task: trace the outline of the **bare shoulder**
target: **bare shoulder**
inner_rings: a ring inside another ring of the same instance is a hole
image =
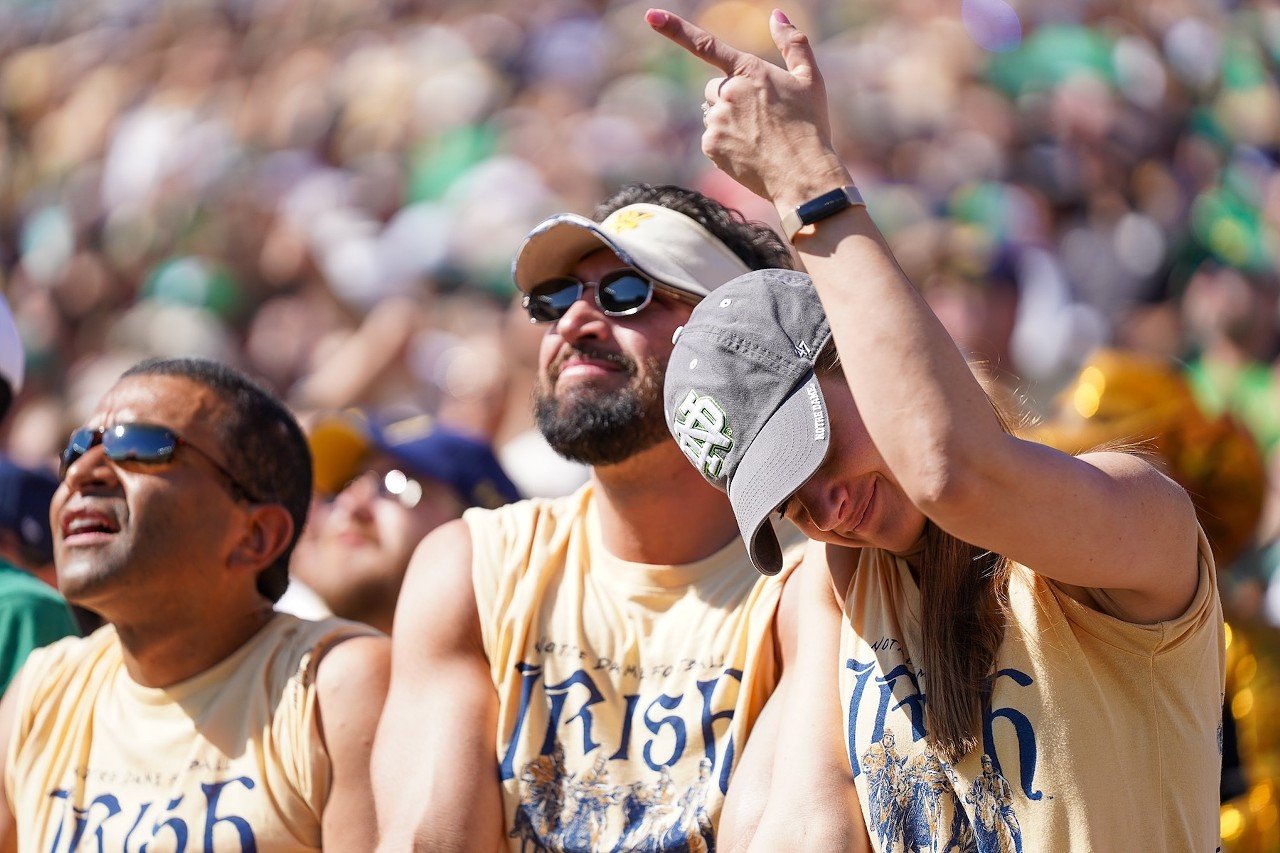
[[[1170,553],[1194,556],[1198,537],[1195,507],[1187,491],[1150,461],[1138,454],[1112,451],[1084,453],[1077,457],[1099,471],[1109,480],[1111,489],[1120,493],[1121,500],[1135,511],[1129,517],[1137,536],[1146,538],[1150,544],[1167,546]],[[1194,557],[1189,564],[1194,571]]]
[[[358,757],[362,765],[367,764],[367,756],[386,697],[390,680],[391,643],[388,637],[378,634],[349,637],[328,648],[317,665],[315,683],[319,729],[333,759],[338,763],[344,758]]]
[[[459,518],[437,528],[418,545],[411,560],[397,606],[394,633],[397,648],[424,642],[449,645],[460,640],[478,640],[479,624],[472,578],[472,546],[469,525]]]
[[[1098,493],[1100,504],[1108,512],[1106,521],[1095,526],[1094,541],[1106,557],[1099,559],[1099,567],[1106,567],[1108,574],[1100,572],[1076,582],[1080,586],[1107,590],[1122,619],[1139,623],[1150,623],[1175,618],[1190,605],[1199,581],[1199,530],[1193,500],[1182,487],[1140,455],[1120,452],[1093,452],[1078,457],[1102,475],[1103,486]]]
[[[1111,450],[1084,452],[1076,457],[1109,475],[1113,478],[1143,482],[1169,489],[1171,493],[1180,491],[1185,497],[1185,491],[1155,465],[1154,458],[1138,452],[1130,452]]]
[[[435,596],[457,592],[459,587],[469,587],[471,583],[472,542],[469,525],[462,519],[456,519],[436,528],[418,544],[410,561],[400,601],[402,607],[406,596],[430,599]]]
[[[322,701],[337,699],[342,692],[369,689],[382,685],[384,690],[388,676],[391,650],[391,639],[381,634],[370,634],[349,637],[327,648],[317,664],[316,673],[316,687]],[[368,698],[368,693],[361,697],[357,694],[356,699],[362,701]]]

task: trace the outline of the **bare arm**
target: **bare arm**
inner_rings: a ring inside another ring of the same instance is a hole
[[[773,768],[779,729],[785,710],[786,679],[785,674],[757,718],[742,754],[736,765],[726,794],[716,837],[716,849],[728,853],[739,853],[750,849],[768,804],[770,779]]]
[[[345,640],[327,651],[318,664],[316,686],[320,723],[331,764],[332,784],[322,818],[322,839],[325,847],[344,850],[371,849],[376,841],[376,823],[373,816],[373,797],[370,776],[370,760],[375,731],[386,693],[390,666],[390,642],[384,636],[365,636]]]
[[[767,804],[779,730],[785,710],[785,695],[796,656],[798,611],[800,595],[796,572],[792,572],[785,582],[775,617],[773,629],[780,659],[781,673],[778,683],[755,722],[732,775],[721,814],[717,837],[717,848],[730,853],[749,849]]]
[[[1005,555],[1065,584],[1112,590],[1115,603],[1134,621],[1156,621],[1180,614],[1193,598],[1197,577],[1195,513],[1187,494],[1149,465],[1122,454],[1095,454],[1077,458],[1006,435],[954,342],[904,275],[865,209],[855,206],[820,222],[813,233],[797,238],[795,247],[823,302],[853,395],[872,440],[911,501],[942,528],[961,539]],[[668,12],[651,12],[648,21],[655,29],[728,75],[707,85],[709,109],[702,148],[718,166],[748,188],[772,199],[780,213],[853,180],[831,145],[824,84],[806,36],[775,14],[770,29],[787,65],[783,69],[731,47]]]
[[[783,664],[782,678],[753,729],[727,793],[717,845],[726,851],[772,851],[782,849],[860,851],[871,849],[844,749],[838,685],[841,613],[822,554],[823,546],[810,543],[804,562],[786,581],[776,623]]]
[[[19,670],[0,702],[0,853],[9,853],[17,850],[17,828],[15,819],[8,801],[8,793],[3,782],[3,775],[7,773],[10,740],[16,720],[18,696],[20,692],[20,684],[25,673]]]
[[[844,729],[838,683],[842,613],[834,591],[824,555],[827,546],[811,542],[804,561],[790,581],[799,588],[800,609],[804,615],[798,627],[797,653],[789,673],[789,684],[774,756],[768,805],[754,839],[751,850],[769,851],[785,849],[867,851],[871,848],[845,748]]]
[[[381,846],[385,850],[476,851],[491,853],[502,846],[504,821],[496,761],[497,696],[484,651],[471,576],[471,541],[466,523],[458,520],[438,528],[419,545],[410,564],[397,609],[394,629],[391,688],[375,744],[373,768]]]

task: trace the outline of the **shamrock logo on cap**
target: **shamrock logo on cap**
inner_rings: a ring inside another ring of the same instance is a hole
[[[692,388],[676,410],[674,424],[679,446],[692,463],[709,478],[720,478],[726,456],[733,448],[732,432],[723,408],[709,395],[700,395]]]

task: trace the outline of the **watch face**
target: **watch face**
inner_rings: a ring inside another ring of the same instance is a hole
[[[861,197],[853,186],[838,188],[815,198],[803,204],[797,208],[797,214],[802,224],[811,224],[834,214],[856,203],[862,203]]]
[[[782,225],[789,239],[794,239],[800,230],[805,226],[816,223],[851,206],[865,206],[865,202],[856,187],[848,185],[823,194],[802,204],[782,216]]]

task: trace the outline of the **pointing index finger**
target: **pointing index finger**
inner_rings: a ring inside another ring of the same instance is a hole
[[[651,8],[645,15],[646,22],[655,30],[677,44],[696,57],[732,76],[740,69],[749,55],[736,49],[697,26],[668,11]]]

